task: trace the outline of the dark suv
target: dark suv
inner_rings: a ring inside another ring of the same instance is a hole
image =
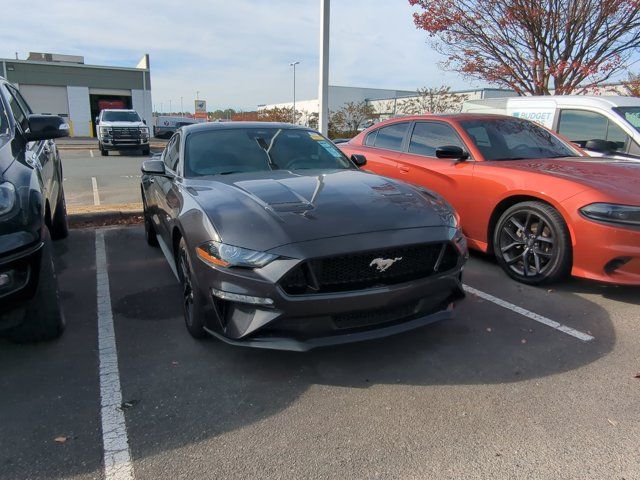
[[[48,115],[35,115],[16,88],[0,76],[0,333],[13,340],[21,342],[50,339],[59,336],[64,328],[64,318],[61,310],[57,282],[53,266],[52,240],[67,237],[66,205],[62,183],[62,166],[59,154],[53,138],[68,136],[70,128],[62,117]]]

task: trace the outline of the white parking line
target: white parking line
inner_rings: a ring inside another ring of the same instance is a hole
[[[99,206],[100,204],[100,200],[96,177],[91,177],[93,193],[94,201],[94,205]]]
[[[124,414],[121,408],[122,402],[122,397],[118,365],[117,351],[112,312],[104,235],[103,231],[97,230],[95,239],[96,261],[99,363],[99,371],[101,406],[101,419],[103,443],[104,476],[106,480],[132,480],[134,477]]]
[[[91,157],[94,158],[94,155],[93,150],[89,150],[90,154]]]
[[[594,340],[595,337],[567,326],[543,316],[530,311],[489,294],[476,289],[467,285],[463,285],[464,289],[467,292],[496,304],[507,309],[550,327],[586,342],[589,341]]]

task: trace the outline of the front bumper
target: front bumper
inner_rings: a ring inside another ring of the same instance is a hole
[[[441,273],[402,283],[361,290],[333,293],[292,295],[285,293],[279,283],[284,274],[301,261],[292,258],[277,260],[259,270],[213,268],[196,259],[194,267],[199,293],[208,302],[206,319],[207,331],[223,341],[237,345],[265,348],[304,351],[317,347],[355,342],[393,335],[452,317],[454,302],[464,297],[461,281],[461,272],[466,256],[461,254],[455,267]],[[287,252],[311,252],[327,254],[332,250],[344,249],[347,244],[367,251],[366,242],[344,239],[338,243],[334,240],[310,242],[306,247],[299,244],[287,247]],[[222,300],[215,295],[211,289],[270,299],[273,305],[266,306]],[[419,239],[419,232],[410,232],[407,236],[415,235]],[[311,255],[302,255],[297,258],[311,258]]]
[[[0,276],[4,281],[0,287],[0,329],[10,328],[15,325],[16,316],[11,313],[23,306],[32,298],[35,293],[39,278],[40,265],[42,253],[42,241],[38,243],[10,254],[0,257]]]
[[[572,275],[602,282],[624,285],[640,285],[640,227],[628,226],[620,226],[609,223],[600,222],[584,217],[580,212],[580,208],[591,203],[599,202],[620,203],[617,199],[601,198],[599,194],[587,191],[566,200],[563,204],[572,236],[573,260]]]
[[[111,137],[104,137],[100,139],[100,144],[104,150],[116,150],[137,149],[146,148],[149,144],[149,139],[147,138],[119,139],[115,139]]]

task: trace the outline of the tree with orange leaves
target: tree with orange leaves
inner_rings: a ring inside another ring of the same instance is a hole
[[[640,46],[640,0],[408,0],[411,5],[420,8],[413,16],[415,25],[429,34],[436,49],[446,57],[445,68],[510,88],[521,94],[544,95],[555,89],[555,94],[578,93],[606,81],[625,69],[630,58]]]

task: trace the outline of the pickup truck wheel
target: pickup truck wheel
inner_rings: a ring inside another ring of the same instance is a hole
[[[99,145],[99,149],[102,156],[108,156],[108,151],[103,148],[102,145]]]
[[[52,248],[52,242],[47,229],[45,227],[45,236],[41,254],[40,267],[35,295],[27,305],[25,314],[21,324],[6,332],[7,338],[18,343],[23,343],[54,339],[61,335],[65,327],[65,320],[62,312],[57,280],[54,268]]]
[[[68,236],[68,227],[66,203],[64,191],[61,184],[59,198],[56,207],[56,209],[53,215],[51,227],[51,236],[53,240],[57,240],[65,238]]]

